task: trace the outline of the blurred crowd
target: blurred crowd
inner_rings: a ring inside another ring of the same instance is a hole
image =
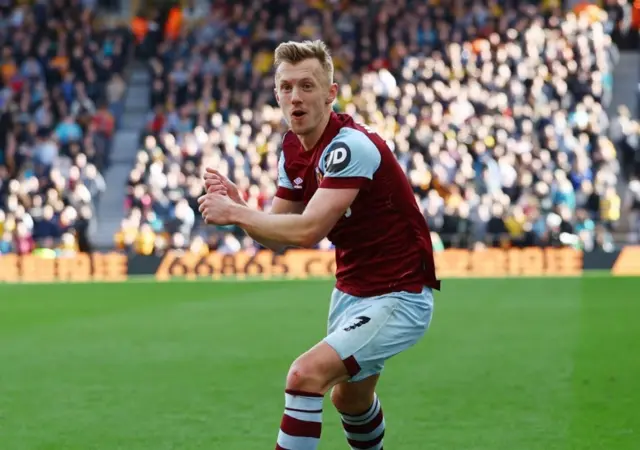
[[[108,167],[111,142],[121,112],[125,86],[122,74],[127,59],[128,31],[107,30],[97,25],[91,1],[75,0],[35,0],[28,2],[0,2],[0,253],[62,255],[91,249],[87,235],[95,219],[96,205],[106,187],[102,173]]]
[[[324,39],[332,50],[340,92],[334,110],[349,113],[385,137],[407,174],[433,235],[435,248],[487,246],[572,246],[585,249],[612,248],[612,235],[625,205],[640,213],[640,194],[622,199],[617,188],[623,176],[640,177],[639,122],[623,109],[617,117],[608,117],[605,110],[612,92],[612,72],[618,54],[610,36],[617,22],[600,9],[583,14],[565,13],[555,6],[503,1],[426,2],[406,0],[394,2],[285,1],[216,2],[210,10],[163,35],[161,26],[140,43],[148,53],[152,84],[148,124],[129,180],[127,204],[129,212],[116,239],[119,246],[146,254],[188,248],[195,252],[253,250],[256,244],[234,228],[203,227],[195,201],[202,192],[201,176],[205,167],[217,167],[239,186],[250,206],[267,210],[276,189],[278,148],[285,126],[273,95],[272,51],[280,42],[291,39]],[[622,152],[631,162],[622,173],[618,157]]]

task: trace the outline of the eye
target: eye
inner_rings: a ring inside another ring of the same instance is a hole
[[[310,83],[307,83],[303,84],[303,89],[308,90],[309,90],[313,89],[313,85]]]

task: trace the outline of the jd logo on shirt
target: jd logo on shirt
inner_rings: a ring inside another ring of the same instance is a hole
[[[347,144],[339,141],[332,144],[329,148],[326,156],[325,157],[325,173],[337,173],[345,169],[349,165],[351,158],[351,151]]]

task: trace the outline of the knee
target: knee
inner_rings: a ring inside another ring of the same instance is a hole
[[[321,371],[310,361],[298,359],[291,366],[288,373],[286,383],[286,390],[292,390],[301,391],[321,394],[325,394],[328,389],[327,382]]]
[[[356,393],[351,390],[344,388],[343,385],[336,385],[331,392],[331,401],[338,412],[351,415],[357,415],[361,414],[369,409],[373,403],[374,395],[373,393],[365,395],[361,393]]]

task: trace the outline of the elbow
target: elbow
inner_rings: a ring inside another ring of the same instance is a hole
[[[261,242],[256,240],[255,242],[257,243],[260,248],[271,251],[277,253],[281,251],[282,250],[282,246],[274,243],[268,242]]]
[[[305,248],[313,248],[326,237],[334,225],[334,222],[329,222],[322,217],[317,217],[306,216],[303,214],[298,226],[295,231],[295,235],[292,244],[298,247]]]
[[[302,248],[312,248],[318,244],[324,237],[324,234],[318,230],[311,228],[301,233],[296,241],[295,245]]]

